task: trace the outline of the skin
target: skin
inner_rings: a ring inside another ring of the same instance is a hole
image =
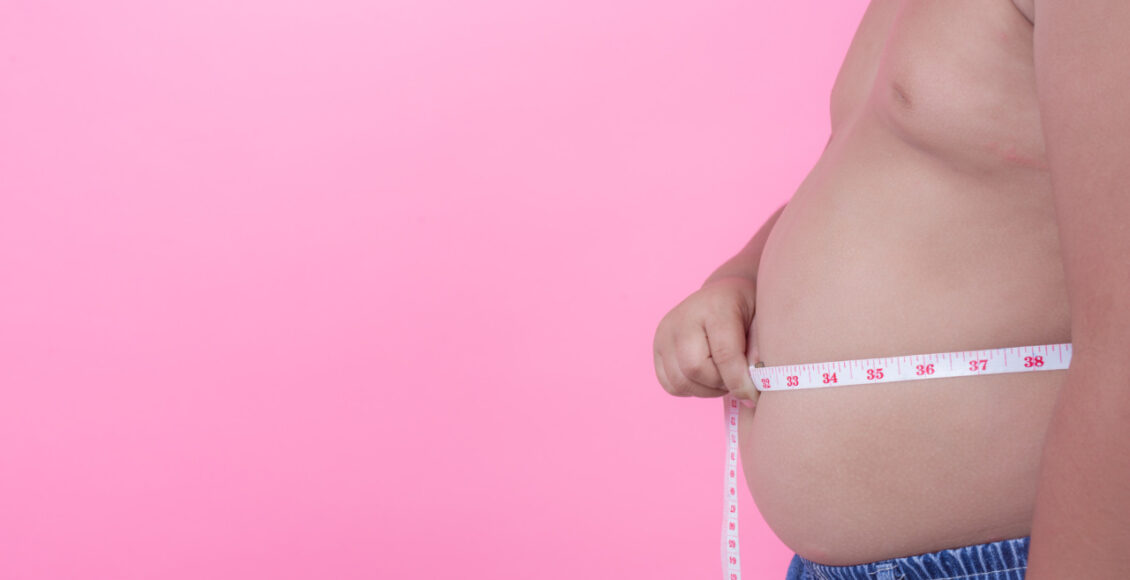
[[[809,560],[831,565],[849,565],[1031,535],[1029,579],[1130,577],[1130,447],[1130,390],[1124,353],[1130,352],[1130,198],[1123,189],[1130,180],[1129,40],[1130,4],[1117,1],[1009,0],[874,0],[861,21],[830,95],[831,138],[822,156],[786,205],[771,216],[744,248],[659,322],[654,343],[656,374],[665,390],[676,396],[713,397],[729,392],[756,405],[741,409],[739,432],[745,478],[764,519],[787,546]],[[1075,346],[1071,369],[757,394],[745,371],[754,359],[771,366],[1065,342]]]

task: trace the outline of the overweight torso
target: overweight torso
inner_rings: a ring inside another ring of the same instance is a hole
[[[768,237],[760,262],[756,311],[751,336],[760,358],[767,366],[1070,342],[1070,317],[1035,87],[1031,24],[1010,0],[879,0],[869,7],[839,73],[831,98],[832,138],[821,158],[794,195]],[[741,409],[741,455],[748,484],[762,516],[786,545],[806,558],[832,565],[847,565],[1029,535],[1044,435],[1065,370],[762,393],[756,410]]]

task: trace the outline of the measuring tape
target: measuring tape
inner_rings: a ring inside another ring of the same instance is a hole
[[[750,373],[758,392],[832,387],[916,380],[1008,373],[1068,369],[1072,351],[1071,343],[1054,344],[973,351],[964,351],[919,355],[768,367],[760,363],[750,367]],[[740,554],[738,534],[738,487],[737,479],[739,402],[733,396],[723,396],[727,439],[727,449],[725,469],[721,556],[723,564],[723,580],[740,580]]]

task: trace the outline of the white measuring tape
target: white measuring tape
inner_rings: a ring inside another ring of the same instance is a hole
[[[1071,343],[972,351],[967,351],[781,366],[751,366],[750,373],[758,392],[830,387],[991,374],[1068,369],[1072,351]],[[727,436],[722,532],[723,580],[741,580],[738,524],[738,501],[739,489],[737,481],[739,402],[728,394],[723,398]]]

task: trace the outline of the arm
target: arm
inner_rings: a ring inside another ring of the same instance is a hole
[[[717,268],[698,291],[694,292],[664,316],[657,328],[653,346],[656,375],[665,390],[676,396],[717,397],[728,393],[751,404],[760,396],[752,384],[747,356],[747,334],[756,307],[756,278],[763,248],[769,235],[785,206],[781,206],[764,224],[740,252]]]
[[[787,202],[772,214],[753,237],[740,252],[722,264],[705,280],[704,285],[722,278],[733,277],[745,278],[755,283],[764,245],[776,222],[787,205]]]
[[[1034,39],[1037,86],[1069,299],[1073,356],[1046,435],[1033,518],[1027,580],[1094,579],[1130,578],[1130,427],[1130,142],[1130,35],[1130,3],[1123,0],[1037,0]]]

